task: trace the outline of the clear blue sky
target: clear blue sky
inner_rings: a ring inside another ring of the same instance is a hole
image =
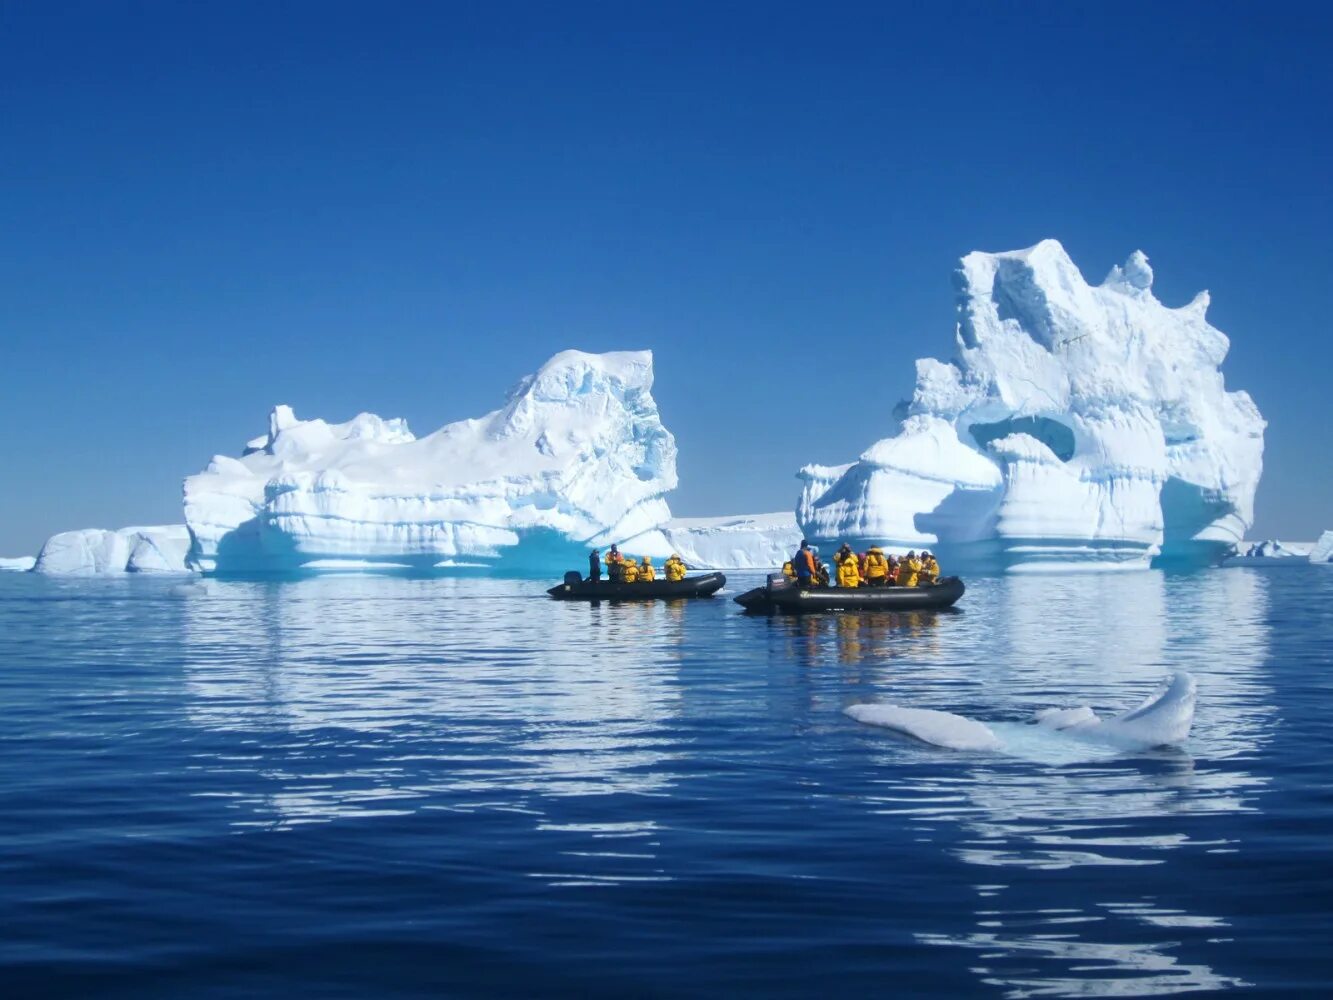
[[[340,421],[362,410],[405,416],[418,433],[495,408],[508,385],[560,348],[655,350],[659,407],[680,445],[680,515],[791,508],[801,463],[847,461],[890,428],[865,412],[910,393],[914,358],[952,353],[952,267],[966,251],[1013,249],[1055,236],[1094,281],[1137,247],[1151,256],[1162,301],[1180,305],[1205,286],[1213,292],[1212,321],[1233,338],[1227,384],[1250,390],[1270,423],[1256,534],[1308,539],[1333,523],[1330,284],[1333,267],[1333,79],[1329,6],[1272,3],[642,4],[210,3],[17,0],[0,5],[0,554],[30,553],[57,529],[180,521],[180,479],[262,431],[272,403]],[[803,417],[767,429],[803,377]]]

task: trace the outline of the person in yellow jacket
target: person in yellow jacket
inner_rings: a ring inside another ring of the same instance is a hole
[[[664,565],[664,569],[667,581],[677,582],[685,578],[686,572],[686,567],[682,559],[677,554],[673,554]]]
[[[796,572],[792,560],[788,560],[783,564],[781,572],[786,579],[794,581],[796,578]]]
[[[914,550],[910,550],[900,565],[899,576],[900,586],[913,587],[917,586],[923,565]]]
[[[860,575],[857,555],[847,547],[845,552],[840,552],[837,561],[837,578],[839,587],[852,588],[860,587]]]
[[[939,564],[931,552],[927,551],[923,551],[921,558],[922,568],[919,581],[921,585],[927,585],[935,583],[939,579],[940,569]]]
[[[874,587],[886,586],[888,573],[888,562],[881,548],[872,545],[865,556],[865,566],[863,575],[867,586]]]
[[[656,580],[656,572],[650,556],[644,556],[637,577],[638,582],[652,582]]]
[[[637,581],[639,577],[639,569],[636,558],[630,557],[626,557],[622,564],[620,582],[629,583],[633,583]]]

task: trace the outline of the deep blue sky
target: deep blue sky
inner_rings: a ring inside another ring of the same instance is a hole
[[[953,351],[952,270],[961,254],[1060,239],[1092,281],[1139,247],[1153,260],[1158,297],[1174,306],[1209,287],[1212,321],[1232,337],[1228,386],[1249,389],[1270,423],[1256,534],[1308,539],[1333,523],[1330,290],[1333,77],[1328,6],[1243,3],[698,4],[70,3],[13,0],[0,6],[0,554],[32,553],[49,533],[68,528],[179,521],[180,478],[263,431],[272,403],[340,421],[361,410],[404,416],[418,433],[495,408],[510,384],[560,348],[655,350],[657,400],[681,447],[677,514],[790,509],[804,461],[847,461],[890,428],[868,412],[911,392],[913,358]]]

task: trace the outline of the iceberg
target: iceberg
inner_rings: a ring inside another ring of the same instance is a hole
[[[800,530],[792,512],[709,518],[674,518],[661,529],[665,549],[680,555],[690,569],[772,569],[780,566],[797,548],[801,539]],[[636,552],[639,539],[632,539],[622,547],[628,552]],[[655,557],[659,554],[645,546],[651,550],[646,553]]]
[[[1326,530],[1315,543],[1308,556],[1308,562],[1323,565],[1333,564],[1333,530]]]
[[[670,546],[659,531],[672,520],[664,495],[676,486],[676,447],[650,392],[653,377],[651,352],[586,353],[565,350],[515,386],[501,408],[485,416],[450,424],[422,438],[415,437],[404,422],[364,413],[343,424],[298,419],[287,405],[273,409],[267,434],[250,441],[240,457],[216,456],[205,470],[184,480],[184,513],[191,539],[189,565],[207,573],[259,573],[377,565],[424,570],[470,562],[517,572],[550,572],[583,565],[588,547],[650,535],[659,546]]]
[[[186,525],[123,528],[118,530],[84,529],[59,533],[46,540],[32,567],[36,572],[55,575],[96,575],[126,573],[187,573],[186,556],[191,541]]]
[[[1046,240],[1025,251],[968,254],[956,274],[958,316],[955,357],[947,363],[928,358],[917,361],[915,393],[896,410],[897,433],[870,446],[855,462],[841,466],[806,465],[796,519],[812,542],[933,549],[954,566],[1025,571],[1076,568],[1144,568],[1154,560],[1198,564],[1217,563],[1238,544],[1253,521],[1253,502],[1262,469],[1264,419],[1245,391],[1226,391],[1220,367],[1230,345],[1225,335],[1206,321],[1207,292],[1180,308],[1167,308],[1152,295],[1153,272],[1141,251],[1113,269],[1101,285],[1089,286],[1058,241]]]
[[[31,570],[35,564],[35,558],[30,556],[24,557],[0,557],[0,571],[21,572],[25,572]]]

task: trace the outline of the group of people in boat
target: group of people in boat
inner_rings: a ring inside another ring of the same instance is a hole
[[[658,579],[657,570],[653,564],[651,556],[644,556],[640,559],[622,554],[616,544],[612,544],[605,559],[608,581],[618,583],[652,582]],[[663,579],[671,582],[683,580],[688,569],[680,556],[673,553],[662,566]],[[599,549],[593,549],[589,556],[589,569],[588,580],[592,582],[600,581],[602,577],[602,561]]]
[[[914,587],[934,584],[940,577],[940,567],[934,556],[927,549],[918,554],[914,549],[902,557],[891,554],[886,555],[880,547],[871,545],[865,553],[857,553],[845,542],[833,557],[834,570],[820,560],[818,550],[803,539],[797,552],[782,568],[783,574],[802,588],[829,587],[836,578],[836,586],[849,588],[895,586]]]

